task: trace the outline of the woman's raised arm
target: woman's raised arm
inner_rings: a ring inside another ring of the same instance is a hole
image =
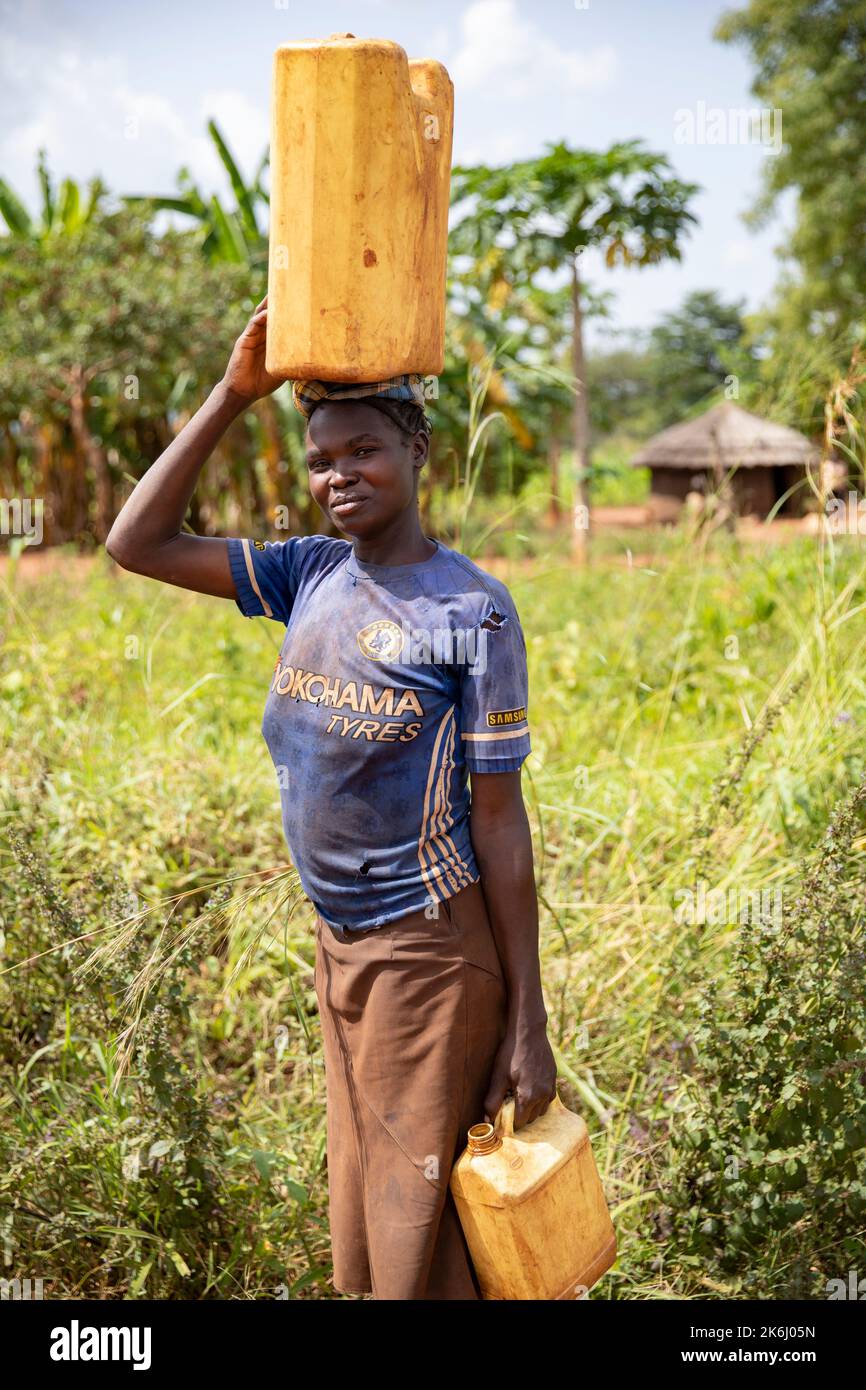
[[[264,297],[236,342],[223,379],[214,387],[206,401],[142,478],[119,513],[106,540],[106,550],[121,567],[184,588],[231,599],[237,597],[225,539],[186,535],[181,530],[201,469],[233,420],[257,399],[275,390],[284,379],[267,374],[264,364],[268,297]]]

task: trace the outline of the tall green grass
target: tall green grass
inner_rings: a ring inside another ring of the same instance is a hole
[[[324,1084],[312,979],[311,913],[293,889],[280,829],[278,791],[258,725],[282,630],[274,622],[244,620],[233,605],[156,586],[97,562],[78,589],[58,575],[31,582],[20,571],[3,596],[0,678],[2,841],[0,1220],[7,1277],[45,1277],[49,1296],[330,1297],[326,1204]],[[708,1227],[721,1196],[697,1185],[685,1134],[717,1134],[695,1101],[725,1080],[700,1027],[716,1035],[728,1015],[745,1018],[738,968],[742,926],[683,921],[676,904],[701,881],[721,890],[780,889],[787,906],[815,865],[834,810],[864,775],[866,555],[856,537],[827,545],[806,537],[778,548],[671,529],[649,557],[636,546],[575,572],[555,552],[497,570],[511,587],[528,639],[532,752],[524,773],[541,907],[543,975],[564,1100],[586,1116],[619,1235],[620,1257],[593,1297],[779,1297],[792,1288],[792,1255],[776,1228],[735,1241]],[[844,1240],[828,1232],[817,1203],[790,1217],[815,1297],[824,1281],[866,1261],[854,1208]],[[857,811],[841,876],[862,885],[865,834]],[[738,1074],[716,1105],[749,1103],[748,1082]],[[854,945],[862,926],[859,895],[843,920]],[[866,1052],[866,1034],[853,1007],[845,1027]],[[735,1131],[727,1110],[716,1126],[728,1143]]]

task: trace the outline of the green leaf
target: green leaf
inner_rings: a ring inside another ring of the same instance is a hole
[[[143,1289],[148,1275],[152,1266],[153,1261],[147,1261],[140,1269],[131,1285],[129,1290],[130,1296],[137,1297]]]
[[[182,1277],[188,1277],[191,1272],[189,1267],[179,1252],[170,1244],[167,1248],[167,1254],[175,1267]]]
[[[215,145],[220,158],[228,174],[239,207],[244,230],[254,244],[261,236],[256,219],[251,197],[228,147],[214,120],[210,119],[207,127]]]
[[[24,205],[6,182],[0,177],[0,211],[12,236],[30,237],[33,231],[30,217]]]
[[[258,1150],[254,1150],[251,1155],[255,1166],[262,1178],[266,1181],[270,1180],[272,1168],[277,1160],[277,1155],[269,1152]]]

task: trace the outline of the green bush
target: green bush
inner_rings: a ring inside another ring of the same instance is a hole
[[[800,893],[780,914],[769,913],[739,925],[733,957],[722,981],[708,979],[693,1040],[693,1070],[685,1079],[671,1134],[673,1168],[668,1198],[674,1217],[673,1241],[682,1252],[741,1276],[747,1297],[777,1296],[826,1298],[825,1281],[862,1258],[866,1211],[866,951],[864,945],[863,859],[852,847],[863,826],[866,780],[834,812],[816,863],[804,873]]]
[[[72,897],[32,846],[29,835],[10,835],[18,872],[7,875],[2,896],[7,972],[0,980],[0,1065],[5,1080],[4,1121],[0,1126],[0,1219],[7,1267],[18,1277],[44,1278],[48,1296],[186,1298],[273,1295],[286,1278],[286,1251],[298,1237],[325,1245],[323,1219],[299,1182],[277,1183],[280,1156],[260,1148],[247,1116],[225,1116],[226,1096],[209,1082],[191,982],[201,972],[194,941],[175,938],[170,956],[160,954],[158,938],[165,930],[143,922],[140,904],[121,880],[83,874]],[[113,925],[121,942],[98,971],[79,971],[106,925]],[[147,999],[133,1028],[124,1006],[134,982],[148,981]],[[290,1281],[295,1290],[326,1279],[328,1265],[313,1263]],[[128,1046],[128,1067],[120,1066]]]

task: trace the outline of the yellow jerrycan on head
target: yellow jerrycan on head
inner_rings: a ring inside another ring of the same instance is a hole
[[[616,1257],[615,1233],[583,1119],[566,1108],[557,1094],[545,1113],[521,1129],[513,1130],[514,1100],[506,1099],[493,1124],[483,1123],[469,1128],[468,1145],[452,1169],[450,1186],[484,1300],[567,1300],[581,1297],[610,1268]]]
[[[267,371],[277,375],[352,383],[382,380],[404,372],[438,375],[444,367],[445,286],[453,120],[453,86],[444,66],[434,60],[410,60],[397,42],[335,33],[328,39],[284,43],[274,54],[271,117]]]

